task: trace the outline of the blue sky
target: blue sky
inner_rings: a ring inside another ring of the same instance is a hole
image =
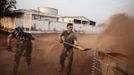
[[[41,6],[44,7],[50,7],[57,8],[59,11],[59,15],[68,16],[84,16],[90,19],[96,21],[99,25],[99,23],[103,23],[105,21],[111,16],[114,14],[121,12],[124,12],[129,11],[125,9],[129,9],[124,5],[129,5],[130,2],[132,6],[133,5],[134,5],[133,3],[132,5],[132,1],[134,4],[134,0],[15,0],[19,3],[17,3],[17,8],[20,9],[36,9],[36,8]]]

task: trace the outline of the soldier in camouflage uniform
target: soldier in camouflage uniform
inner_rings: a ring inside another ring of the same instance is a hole
[[[11,39],[14,38],[17,40],[16,50],[15,59],[14,67],[13,72],[14,70],[15,75],[17,75],[19,64],[20,60],[22,55],[24,54],[24,56],[25,56],[28,67],[29,68],[31,63],[31,59],[32,47],[32,41],[30,41],[34,39],[30,33],[27,33],[23,31],[23,28],[17,27],[19,28],[15,28],[15,29],[8,37],[7,42],[8,46],[8,50],[11,50],[11,46],[10,42],[11,44]]]
[[[63,43],[64,48],[63,48],[60,56],[60,60],[61,70],[60,71],[62,72],[64,68],[64,62],[66,58],[68,58],[67,65],[67,75],[70,75],[71,73],[72,68],[73,54],[73,47],[69,45],[64,43],[65,42],[72,44],[77,44],[77,38],[75,34],[72,30],[73,28],[73,24],[72,23],[68,23],[67,26],[67,30],[61,33],[60,38],[60,42]]]

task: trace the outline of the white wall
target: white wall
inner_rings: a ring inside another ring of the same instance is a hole
[[[71,18],[63,18],[63,22],[69,23],[73,23],[73,20],[75,19]]]
[[[22,27],[23,27],[23,19],[21,18],[17,18],[15,19],[16,21],[15,23],[17,28],[19,26]]]
[[[23,20],[24,18],[23,23],[24,28],[30,28],[32,23],[32,13],[30,12],[25,12],[23,16]]]
[[[61,32],[67,29],[66,28],[67,23],[63,22],[50,21],[44,20],[32,20],[31,22],[31,26],[35,27],[34,26],[35,24],[37,31],[48,32]],[[83,33],[99,33],[102,29],[102,27],[87,25],[83,24],[85,25],[79,24],[73,24],[74,26],[74,31],[80,32]],[[19,26],[23,26],[23,21],[24,23],[23,18],[18,18],[17,17],[16,22],[17,27],[19,24]]]
[[[36,29],[39,30],[49,32],[61,32],[67,29],[66,28],[67,23],[63,22],[56,22],[52,21],[54,22],[50,21],[52,22],[47,21],[33,20],[32,21],[32,25],[33,27],[35,23],[36,27]],[[88,25],[76,24],[74,24],[74,30],[78,32],[85,33],[98,33],[103,29],[101,27]]]
[[[32,20],[32,26],[36,25],[36,29],[39,30],[45,31],[48,30],[48,21],[35,20]]]
[[[78,24],[74,24],[74,30],[76,30],[80,32],[87,33],[98,33],[102,31],[102,27],[95,26],[87,25]]]
[[[50,26],[50,30],[54,31],[52,30],[56,29],[56,31],[62,31],[66,30],[66,24],[68,23],[60,22],[51,22]]]
[[[2,17],[0,20],[0,24],[5,28],[11,28],[12,29],[16,27],[15,22],[15,18],[7,17]]]

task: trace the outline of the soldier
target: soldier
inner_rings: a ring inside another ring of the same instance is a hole
[[[16,75],[17,75],[19,64],[22,54],[23,56],[23,52],[25,55],[26,61],[29,69],[31,63],[31,59],[32,47],[32,41],[30,40],[34,40],[34,39],[30,33],[27,33],[23,31],[25,29],[18,27],[16,28],[15,29],[8,37],[7,42],[7,47],[10,52],[11,50],[11,42],[12,38],[15,38],[17,41],[16,49],[15,53],[16,51],[15,57],[15,61],[13,70],[15,74]],[[25,51],[25,54],[24,52]]]
[[[64,62],[67,56],[68,59],[67,66],[67,75],[70,75],[71,73],[72,68],[73,54],[73,47],[69,45],[64,43],[65,42],[72,44],[77,44],[77,38],[75,34],[72,30],[73,30],[73,24],[72,23],[68,23],[67,26],[67,30],[65,30],[65,31],[61,33],[60,38],[60,42],[63,43],[64,48],[63,48],[60,56],[60,60],[61,70],[59,71],[63,72],[64,66]]]

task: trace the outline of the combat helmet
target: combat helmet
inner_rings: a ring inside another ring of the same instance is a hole
[[[24,30],[24,28],[22,27],[17,27],[14,29],[20,32],[23,32]]]

